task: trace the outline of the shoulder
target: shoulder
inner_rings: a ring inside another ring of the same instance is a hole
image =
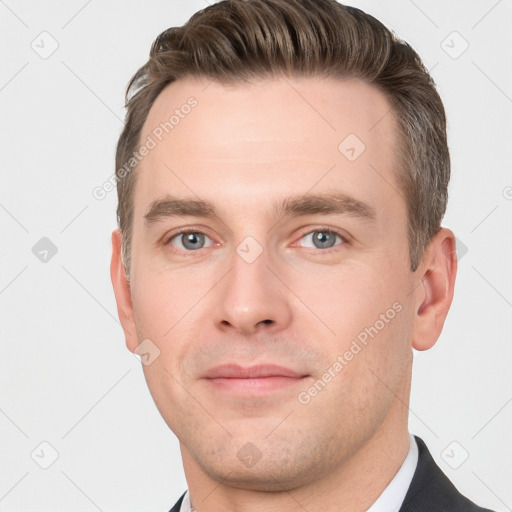
[[[467,498],[462,495],[436,464],[425,444],[419,437],[415,437],[418,447],[418,464],[409,488],[401,508],[399,512],[425,512],[425,506],[428,506],[428,512],[493,512],[486,509],[479,507]]]

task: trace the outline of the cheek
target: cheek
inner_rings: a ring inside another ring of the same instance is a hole
[[[146,337],[165,343],[169,339],[177,337],[173,334],[182,328],[188,315],[208,290],[206,281],[196,274],[191,281],[190,271],[182,270],[171,272],[155,272],[144,269],[138,272],[131,292],[134,313],[138,331]]]
[[[294,290],[297,296],[311,312],[303,315],[303,319],[307,319],[311,328],[311,313],[319,320],[317,327],[321,328],[321,320],[326,329],[325,333],[338,341],[338,348],[343,348],[344,344],[359,337],[360,341],[373,338],[372,334],[383,331],[398,317],[403,306],[402,289],[403,285],[395,280],[380,276],[379,269],[361,265],[352,265],[341,268],[327,267],[316,271],[298,272],[293,276]]]
[[[379,310],[375,320],[370,320],[363,330],[359,333],[359,338],[364,340],[366,344],[358,343],[362,350],[357,356],[358,360],[353,367],[348,368],[347,376],[350,381],[346,387],[353,389],[363,407],[358,407],[362,414],[367,414],[367,410],[376,410],[375,414],[385,415],[387,410],[398,397],[399,402],[406,403],[408,399],[407,384],[412,363],[412,350],[411,346],[413,318],[411,304],[398,300],[393,302],[389,308],[384,307]],[[353,407],[358,408],[357,402]]]
[[[182,405],[187,403],[186,396],[182,396],[179,386],[176,386],[175,375],[174,371],[168,369],[168,365],[163,356],[159,357],[150,366],[143,366],[144,374],[148,388],[155,404],[161,415],[164,420],[173,431],[180,426],[179,424],[187,414],[186,406]]]
[[[158,407],[168,407],[187,399],[186,393],[182,396],[182,389],[179,383],[186,385],[190,376],[188,369],[187,362],[196,340],[206,338],[202,335],[205,325],[210,325],[199,315],[208,305],[207,295],[212,286],[211,280],[201,272],[192,272],[195,277],[191,280],[191,271],[187,269],[181,269],[171,272],[156,272],[147,267],[139,269],[132,287],[132,303],[139,342],[148,338],[157,347],[158,357],[152,364],[143,368],[149,388]]]
[[[338,334],[335,345],[330,348],[329,367],[333,369],[336,376],[319,397],[316,406],[320,410],[327,408],[340,410],[334,421],[333,430],[348,431],[363,431],[382,422],[397,396],[404,404],[407,400],[406,391],[404,387],[412,360],[412,353],[410,343],[411,327],[410,314],[406,307],[396,302],[392,303],[391,308],[382,307],[377,299],[373,304],[365,304],[367,309],[362,313],[360,307],[350,311],[357,316],[357,321],[350,321],[348,325],[339,321],[337,326]],[[325,373],[319,379],[324,380],[330,376]],[[348,330],[346,335],[339,335],[344,328]],[[341,363],[336,367],[332,366],[337,362]]]
[[[298,316],[303,330],[316,332],[321,338],[317,344],[318,350],[324,353],[327,368],[340,361],[343,369],[336,373],[337,392],[344,396],[345,390],[349,395],[342,399],[360,404],[386,393],[386,386],[383,382],[396,389],[411,356],[412,329],[414,316],[412,311],[411,296],[407,296],[408,287],[405,278],[388,266],[387,271],[370,266],[352,265],[350,269],[337,270],[328,269],[324,275],[305,273],[296,282],[297,294],[316,316],[312,317],[310,312]]]
[[[183,405],[187,403],[188,394],[179,383],[183,382],[181,371],[187,352],[187,340],[191,339],[187,330],[193,315],[193,306],[199,299],[197,289],[181,282],[178,275],[173,274],[172,278],[147,271],[138,274],[132,290],[133,311],[139,340],[149,339],[156,347],[158,355],[151,364],[142,366],[148,388],[160,413],[171,429],[179,428],[178,424],[187,413]]]

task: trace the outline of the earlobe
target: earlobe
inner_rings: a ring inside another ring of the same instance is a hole
[[[112,256],[110,268],[111,278],[117,305],[118,315],[125,335],[127,348],[133,352],[138,345],[130,289],[130,284],[126,275],[126,270],[123,263],[121,255],[121,246],[122,236],[120,231],[117,229],[112,232]]]
[[[457,259],[454,234],[446,228],[441,228],[439,232],[435,235],[426,250],[421,263],[417,271],[421,282],[416,291],[417,300],[414,332],[412,346],[417,350],[427,350],[435,344],[441,333],[447,315],[452,302],[457,268]]]

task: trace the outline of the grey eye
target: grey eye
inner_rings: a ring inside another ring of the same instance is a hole
[[[211,245],[211,241],[209,237],[208,237],[202,233],[196,232],[188,232],[184,233],[181,233],[173,237],[171,240],[172,245],[173,245],[179,249],[187,251],[192,251],[204,248]]]
[[[306,234],[303,238],[303,247],[310,247],[318,249],[328,249],[333,247],[343,241],[339,235],[335,232],[327,230],[319,230]]]

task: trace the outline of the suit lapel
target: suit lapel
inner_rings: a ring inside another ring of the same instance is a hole
[[[420,438],[415,436],[418,447],[418,464],[409,488],[401,508],[398,512],[424,512],[428,509],[429,512],[483,512],[487,509],[482,509],[460,494],[455,487],[436,464],[425,444]]]
[[[181,505],[184,497],[185,495],[185,493],[183,493],[183,494],[169,512],[180,512]]]

